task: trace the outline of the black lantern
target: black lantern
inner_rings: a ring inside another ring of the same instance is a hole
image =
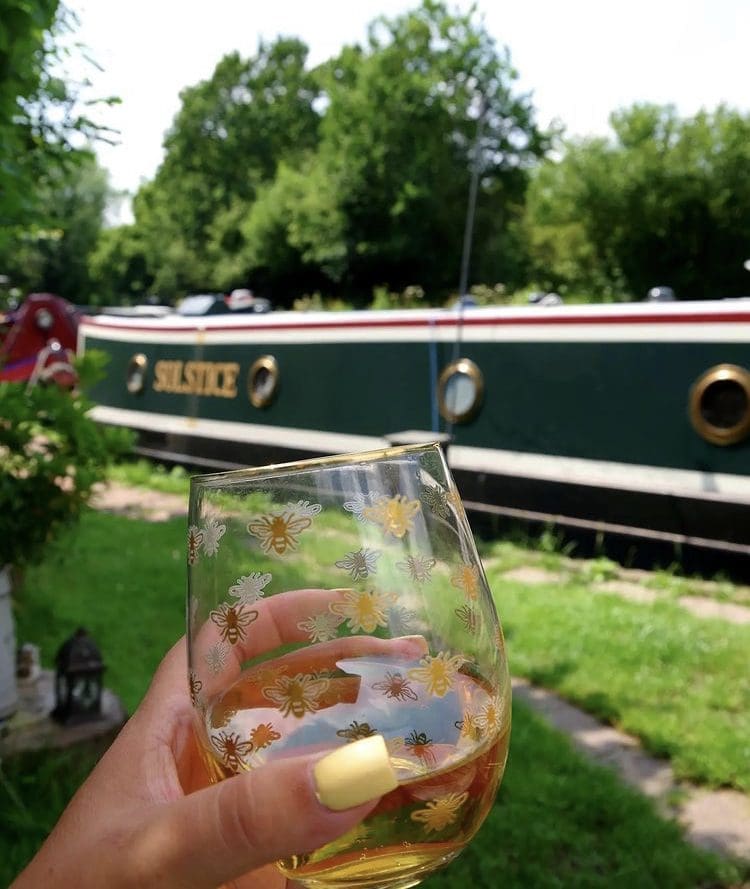
[[[60,722],[67,725],[96,720],[101,717],[102,677],[105,668],[98,647],[83,628],[78,628],[74,635],[64,642],[56,656],[56,683],[55,692],[56,706],[51,715]]]

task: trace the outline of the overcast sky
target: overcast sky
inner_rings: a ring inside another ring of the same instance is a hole
[[[497,43],[508,46],[519,76],[518,89],[532,93],[539,123],[544,127],[555,119],[563,122],[569,134],[582,135],[606,132],[608,115],[615,109],[640,101],[676,104],[681,114],[690,116],[702,107],[712,109],[722,102],[745,112],[750,108],[750,48],[750,0],[565,0],[478,1],[476,5]],[[120,130],[119,145],[99,149],[100,162],[109,169],[112,186],[134,192],[143,179],[151,179],[162,157],[162,136],[179,107],[179,90],[209,77],[222,56],[237,49],[245,58],[255,54],[259,38],[270,39],[281,33],[300,37],[309,47],[312,66],[334,55],[342,45],[363,40],[367,24],[380,13],[391,16],[415,7],[418,3],[395,0],[264,0],[65,0],[81,20],[75,37],[87,46],[103,71],[88,70],[98,95],[118,94],[123,104],[96,118]],[[467,9],[471,4],[461,1],[450,6]]]

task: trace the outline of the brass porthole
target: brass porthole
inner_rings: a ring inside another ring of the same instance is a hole
[[[691,388],[689,398],[689,415],[692,424],[697,433],[709,443],[723,446],[735,444],[747,438],[750,433],[750,372],[742,367],[730,364],[720,364],[709,369],[697,379]]]
[[[438,382],[438,406],[441,414],[449,423],[465,423],[475,417],[481,407],[484,390],[484,379],[479,367],[468,358],[461,358],[447,365],[440,375]]]
[[[128,365],[126,376],[126,385],[127,391],[131,394],[138,394],[142,392],[145,386],[148,363],[147,357],[143,353],[139,353],[132,356]]]
[[[279,381],[279,368],[276,359],[270,355],[263,355],[252,364],[248,373],[247,388],[249,400],[255,408],[265,408],[272,402],[277,392]]]

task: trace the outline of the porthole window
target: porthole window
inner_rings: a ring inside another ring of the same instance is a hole
[[[35,323],[39,330],[46,332],[51,330],[54,324],[54,318],[51,312],[46,308],[42,307],[36,311],[34,317]]]
[[[689,412],[691,423],[698,434],[707,441],[716,445],[731,445],[742,441],[750,435],[750,372],[744,368],[729,364],[721,364],[711,368],[698,378],[690,391],[689,402]]]
[[[470,359],[462,358],[448,364],[442,372],[438,381],[438,404],[441,415],[450,423],[464,423],[472,419],[480,409],[483,397],[484,385],[483,376],[478,366]]]
[[[131,394],[138,394],[142,392],[145,386],[148,364],[148,360],[144,354],[139,353],[131,357],[126,374],[126,385],[127,391]]]
[[[279,370],[277,361],[273,356],[267,355],[261,357],[254,362],[249,370],[247,386],[249,399],[252,405],[257,408],[265,408],[272,402],[277,392],[279,381]]]

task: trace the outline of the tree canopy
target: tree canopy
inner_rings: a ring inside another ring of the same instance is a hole
[[[248,285],[268,291],[276,302],[289,304],[294,296],[320,287],[332,292],[345,290],[350,297],[370,298],[373,286],[383,284],[399,289],[415,282],[445,294],[457,282],[467,197],[472,164],[481,166],[481,183],[476,242],[477,265],[491,275],[507,269],[502,234],[521,211],[529,169],[543,155],[547,139],[535,126],[530,98],[512,92],[516,76],[506,49],[499,49],[475,15],[451,13],[443,3],[426,0],[418,9],[391,20],[380,18],[371,24],[366,45],[345,47],[338,55],[313,71],[306,69],[307,48],[297,39],[283,37],[259,47],[255,58],[224,57],[209,80],[182,92],[182,108],[165,138],[165,158],[153,181],[142,188],[135,200],[136,231],[146,232],[147,260],[157,289],[183,290]]]
[[[81,103],[78,88],[61,77],[60,52],[56,40],[64,30],[74,27],[69,12],[55,0],[0,0],[0,272],[22,291],[47,289],[81,302],[89,292],[88,260],[101,231],[108,188],[105,173],[97,166],[90,144],[103,131],[87,114],[91,103]]]
[[[512,92],[516,75],[505,49],[499,49],[484,27],[470,15],[451,14],[443,3],[425,2],[421,7],[392,21],[382,18],[372,24],[365,50],[346,49],[320,72],[329,103],[323,121],[318,162],[332,182],[342,226],[338,253],[346,256],[346,281],[367,291],[381,282],[400,289],[412,283],[443,292],[457,286],[463,231],[472,165],[480,167],[479,213],[475,239],[476,262],[490,274],[503,274],[507,266],[501,253],[490,256],[486,248],[523,201],[528,169],[542,156],[547,142],[535,125],[530,99]]]
[[[537,276],[551,288],[580,290],[623,297],[643,298],[650,286],[670,285],[682,299],[742,296],[748,292],[748,275],[742,265],[750,253],[750,182],[745,172],[750,164],[750,118],[724,107],[681,120],[672,106],[637,105],[611,115],[614,138],[586,139],[566,144],[561,160],[542,163],[529,189],[526,223]]]
[[[45,67],[48,51],[46,40],[57,11],[58,0],[0,0],[0,161],[0,195],[0,230],[19,222],[31,207],[30,195],[38,158],[37,150],[44,135],[40,125],[39,114],[35,106],[45,85]]]
[[[178,113],[165,127],[163,163],[133,198],[134,223],[112,229],[104,224],[104,211],[111,194],[89,146],[100,133],[75,88],[58,75],[56,39],[67,18],[57,0],[0,0],[0,271],[25,290],[50,289],[83,303],[136,302],[153,293],[172,301],[187,293],[249,287],[286,307],[304,295],[315,304],[322,294],[357,304],[388,304],[392,291],[438,304],[458,292],[469,190],[476,199],[468,285],[482,285],[487,299],[525,288],[556,290],[576,300],[641,299],[652,285],[670,285],[681,299],[745,295],[750,282],[743,265],[750,254],[750,117],[723,106],[681,119],[672,106],[638,105],[612,113],[612,136],[569,140],[538,128],[531,96],[520,93],[508,48],[497,44],[475,11],[456,12],[441,0],[427,0],[400,16],[373,20],[363,44],[345,46],[334,57],[312,69],[305,44],[293,35],[262,42],[248,59],[235,52],[221,58],[208,80],[184,88]]]
[[[157,290],[175,292],[215,287],[215,268],[242,245],[239,222],[252,206],[260,190],[274,178],[278,165],[286,160],[294,163],[317,144],[319,119],[312,106],[318,92],[313,74],[306,70],[307,47],[296,38],[280,38],[269,44],[261,43],[256,57],[244,61],[236,52],[222,58],[210,79],[182,91],[182,106],[165,137],[165,157],[153,181],[140,190],[135,201],[136,229],[144,234],[148,262]]]

